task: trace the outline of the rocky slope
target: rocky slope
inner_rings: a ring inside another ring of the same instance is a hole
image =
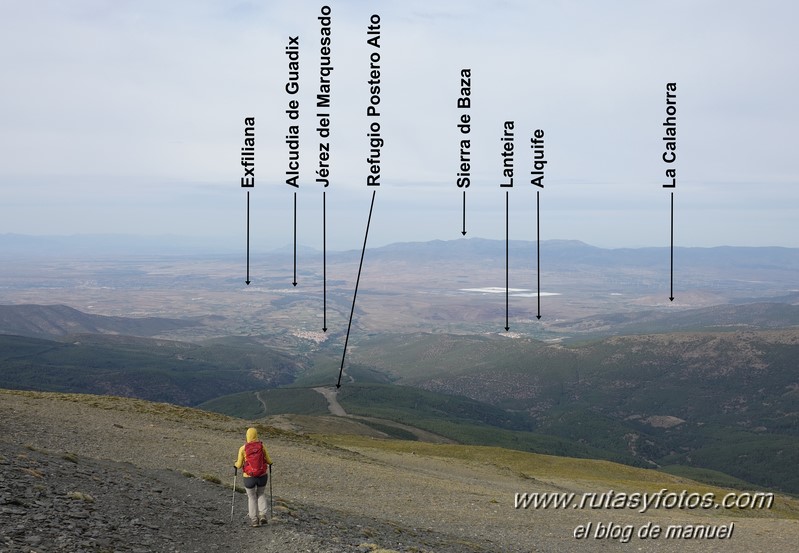
[[[657,473],[591,461],[569,461],[519,453],[448,445],[387,442],[365,438],[310,438],[266,428],[262,431],[275,464],[273,521],[267,526],[253,529],[247,525],[245,496],[237,494],[231,523],[232,475],[231,465],[248,422],[170,405],[103,397],[0,391],[0,551],[192,552],[197,551],[363,552],[384,550],[404,552],[516,552],[621,550],[650,551],[749,551],[792,552],[799,537],[798,503],[781,498],[769,512],[747,513],[720,512],[708,514],[655,510],[642,514],[635,511],[514,509],[514,492],[631,490],[690,489],[694,484]],[[650,521],[659,524],[735,524],[735,535],[729,540],[635,540],[625,545],[614,539],[574,539],[573,529],[588,522],[642,526]]]

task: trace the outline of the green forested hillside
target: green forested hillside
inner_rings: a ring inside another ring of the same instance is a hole
[[[758,484],[799,494],[799,481],[795,469],[799,462],[799,330],[745,332],[693,332],[612,337],[570,344],[541,342],[526,338],[432,334],[376,336],[357,341],[352,348],[339,400],[348,413],[403,422],[465,443],[495,445],[529,451],[610,459],[640,466],[690,467],[723,473]],[[334,385],[338,361],[322,350],[311,356],[280,352],[250,340],[196,344],[154,339],[92,334],[66,337],[63,342],[0,334],[0,383],[1,387],[129,396],[184,405],[204,404],[205,408],[252,418],[280,413],[325,414],[324,398],[309,387]],[[293,385],[293,390],[272,390]]]
[[[206,346],[172,341],[113,336],[88,335],[72,337],[69,343],[10,335],[0,335],[0,387],[48,391],[93,393],[133,397],[182,405],[194,405],[221,395],[289,383],[298,369],[298,364],[286,355],[266,348],[240,348],[220,346]]]
[[[174,319],[158,317],[120,317],[97,315],[82,312],[65,305],[42,305],[24,304],[22,305],[0,305],[0,334],[7,334],[46,338],[80,333],[117,334],[148,337],[179,329],[201,326],[203,322],[199,319]]]
[[[799,330],[755,332],[689,333],[617,337],[569,345],[544,343],[526,339],[432,335],[379,337],[359,343],[353,358],[391,374],[396,383],[473,398],[506,410],[528,414],[535,433],[555,436],[607,452],[633,457],[651,466],[680,464],[717,470],[751,481],[799,493],[795,468],[799,458]]]

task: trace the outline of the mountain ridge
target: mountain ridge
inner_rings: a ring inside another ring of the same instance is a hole
[[[70,334],[124,334],[143,337],[152,337],[164,332],[200,326],[203,324],[201,318],[183,319],[176,319],[157,317],[125,317],[89,314],[63,304],[42,305],[34,304],[16,304],[12,305],[0,305],[0,334],[13,334],[34,337],[66,336]]]
[[[0,235],[0,251],[9,254],[51,254],[100,253],[118,255],[198,254],[221,255],[235,254],[239,249],[220,240],[177,235],[150,236],[146,235],[120,234],[35,235],[6,233]],[[371,252],[378,252],[418,250],[427,247],[434,249],[445,248],[459,252],[497,246],[504,248],[505,240],[471,236],[466,238],[438,239],[422,241],[395,242],[367,248]],[[585,252],[598,251],[621,253],[655,251],[660,252],[670,250],[669,245],[623,246],[597,247],[579,239],[558,238],[539,241],[541,246],[551,250],[560,249]],[[749,246],[724,245],[706,246],[685,246],[675,245],[675,251],[690,252],[698,251],[727,254],[733,252],[755,253],[759,250],[772,254],[799,254],[799,248],[771,245]],[[269,254],[287,255],[294,250],[293,244],[288,243],[278,247],[253,249],[260,255]],[[321,249],[305,244],[297,244],[298,255],[322,254]],[[536,240],[514,240],[508,242],[513,247],[536,245]],[[336,254],[360,252],[358,248],[348,249],[329,249],[327,253]]]
[[[297,360],[268,347],[246,348],[211,344],[206,346],[184,342],[146,338],[135,338],[113,335],[72,335],[69,341],[0,334],[0,387],[65,392],[87,392],[141,398],[184,405],[194,405],[221,395],[245,391],[250,389],[290,383],[300,368]]]

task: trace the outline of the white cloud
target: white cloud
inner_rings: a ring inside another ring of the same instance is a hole
[[[329,191],[337,210],[329,215],[343,243],[357,243],[364,230],[359,199],[366,196],[368,48],[365,43],[369,15],[377,9],[382,17],[381,78],[384,183],[377,202],[384,230],[375,234],[381,242],[459,237],[459,192],[454,183],[458,155],[457,100],[460,67],[473,68],[473,187],[469,190],[473,233],[503,228],[499,148],[502,121],[517,121],[516,164],[522,184],[530,156],[526,141],[534,127],[546,130],[548,237],[573,238],[604,245],[661,244],[663,232],[656,220],[666,205],[660,156],[665,81],[678,81],[678,198],[686,223],[684,244],[753,243],[799,246],[790,214],[799,201],[792,135],[799,122],[794,54],[799,46],[793,27],[797,9],[789,2],[593,2],[410,2],[329,2],[333,10],[333,183]],[[0,193],[1,207],[0,232],[68,234],[75,232],[136,232],[136,221],[147,220],[140,232],[240,233],[234,206],[241,203],[238,158],[244,116],[255,115],[258,121],[257,198],[269,221],[283,221],[289,189],[283,182],[286,159],[286,57],[282,52],[289,34],[301,36],[302,208],[313,221],[322,191],[311,179],[318,155],[314,98],[318,86],[319,2],[96,2],[84,1],[5,3],[0,9],[0,61],[5,79],[0,104]],[[518,218],[528,217],[532,188],[513,189]],[[268,235],[279,245],[290,240],[277,225]],[[58,218],[59,203],[70,206],[71,217]],[[733,222],[749,212],[747,228]],[[419,216],[408,210],[425,205]]]

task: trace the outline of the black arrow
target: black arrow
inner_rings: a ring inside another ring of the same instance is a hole
[[[293,279],[292,284],[296,287],[298,283],[297,280],[297,194],[298,193],[294,192],[294,245],[293,249],[294,267]]]
[[[327,318],[326,320],[327,312],[326,289],[326,192],[323,190],[323,332],[327,332]]]
[[[674,298],[673,288],[674,274],[674,192],[671,192],[671,234],[670,257],[670,295],[669,299],[673,302]]]
[[[509,332],[509,260],[509,192],[506,190],[506,321],[505,330]]]
[[[246,216],[247,224],[246,234],[247,238],[246,257],[246,278],[245,282],[247,286],[251,283],[250,278],[250,193],[251,192],[247,191],[247,212]]]
[[[540,274],[540,192],[537,190],[537,204],[536,208],[537,226],[537,282],[538,308],[537,319],[541,319],[541,297]]]
[[[464,189],[463,194],[463,216],[462,231],[462,235],[466,235],[467,234],[466,227],[466,192]]]
[[[364,241],[354,293],[351,311],[344,347],[341,364],[340,371],[336,388],[340,388],[343,371],[347,350],[348,341],[350,333],[358,289],[365,252],[375,198],[376,190],[374,190],[371,202]]]

